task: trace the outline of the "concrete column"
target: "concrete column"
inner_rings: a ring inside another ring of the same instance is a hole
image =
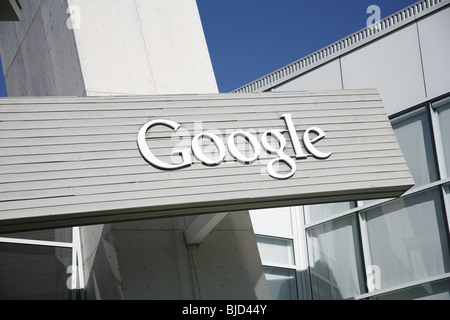
[[[217,87],[195,0],[136,0],[132,1],[90,0],[22,0],[21,22],[0,22],[0,51],[9,96],[69,96],[183,94],[218,93]],[[228,214],[199,244],[187,245],[184,231],[196,220],[196,216],[183,217],[82,227],[81,232],[87,299],[268,299],[269,295],[248,211]]]

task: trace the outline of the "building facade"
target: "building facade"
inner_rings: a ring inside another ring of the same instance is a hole
[[[309,206],[280,208],[251,213],[252,219],[272,298],[289,299],[450,299],[449,217],[450,209],[449,181],[450,157],[450,62],[447,56],[450,51],[450,5],[448,1],[421,1],[416,4],[348,37],[236,90],[237,93],[260,91],[281,92],[303,90],[378,88],[383,100],[401,148],[415,181],[414,188],[398,199],[328,203]]]

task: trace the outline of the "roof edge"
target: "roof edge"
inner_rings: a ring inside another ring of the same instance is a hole
[[[381,20],[375,25],[369,26],[309,55],[279,69],[232,91],[235,93],[260,92],[265,91],[328,62],[344,54],[362,46],[417,20],[438,10],[450,5],[450,0],[422,0]]]

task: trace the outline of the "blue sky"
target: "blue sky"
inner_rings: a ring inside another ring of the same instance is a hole
[[[367,8],[371,5],[377,5],[380,9],[382,19],[416,2],[416,0],[317,0],[313,1],[295,0],[197,0],[197,2],[210,55],[220,92],[229,92],[233,90],[349,35],[365,27],[367,19],[372,15],[367,13]],[[0,77],[0,96],[6,96],[3,77]]]
[[[301,58],[366,27],[366,21],[372,15],[367,13],[367,8],[371,5],[377,5],[380,9],[382,19],[408,6],[417,2],[417,0],[317,0],[313,1],[295,0],[196,0],[199,10],[212,62],[220,92],[229,92],[258,78]]]

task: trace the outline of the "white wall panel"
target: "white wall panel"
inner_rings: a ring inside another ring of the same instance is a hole
[[[342,85],[341,72],[340,66],[339,59],[333,61],[323,65],[301,76],[286,82],[275,88],[275,91],[286,91],[319,90],[337,90],[342,89]]]
[[[418,24],[423,61],[425,79],[428,97],[431,99],[443,94],[448,93],[450,88],[450,28],[450,6],[445,9],[427,18],[419,21]]]
[[[397,31],[366,46],[360,48],[342,57],[342,69],[344,89],[351,89],[374,88],[378,89],[385,105],[386,111],[390,114],[405,108],[418,104],[426,99],[416,24],[414,24]]]
[[[214,93],[218,92],[206,42],[203,32],[202,26],[195,0],[155,0],[151,1],[145,0],[137,0],[136,4],[140,13],[139,17],[146,48],[155,82],[156,92],[160,94],[194,93]]]

